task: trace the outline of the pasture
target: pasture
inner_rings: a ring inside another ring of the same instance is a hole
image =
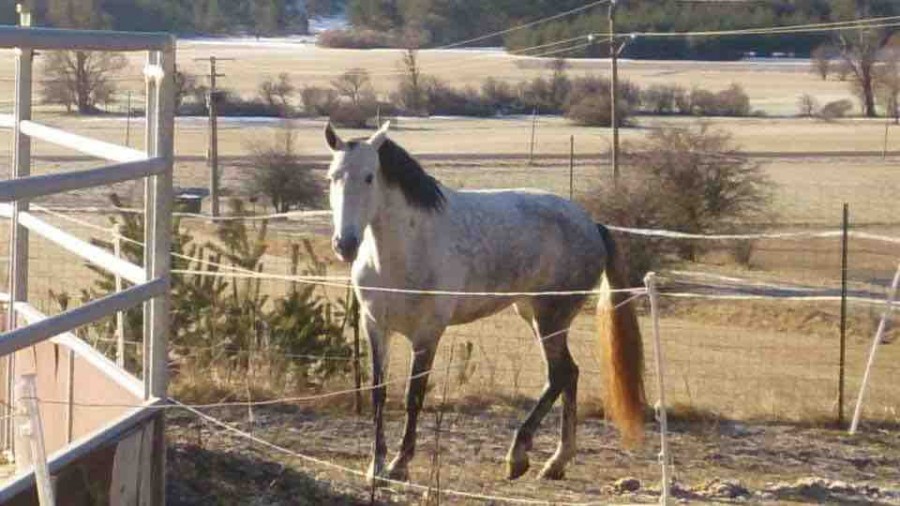
[[[696,490],[712,478],[738,479],[754,491],[764,491],[771,483],[814,476],[868,483],[887,489],[900,489],[900,390],[900,337],[895,327],[880,350],[865,409],[863,435],[851,440],[831,425],[836,411],[839,306],[838,302],[665,300],[662,324],[668,402],[674,417],[673,449],[677,479]],[[581,449],[565,482],[546,484],[529,475],[516,485],[500,480],[502,459],[513,430],[544,383],[544,365],[537,345],[524,323],[510,311],[477,323],[452,329],[445,337],[434,368],[419,453],[412,465],[414,483],[431,483],[434,455],[441,453],[442,487],[473,492],[553,501],[652,500],[652,492],[621,496],[611,485],[617,479],[632,475],[658,490],[657,440],[651,431],[644,446],[632,451],[622,450],[612,430],[598,418],[600,386],[592,302],[576,320],[570,340],[581,371]],[[622,76],[643,86],[658,83],[721,89],[739,81],[750,95],[752,106],[773,117],[706,119],[709,125],[726,131],[763,166],[775,184],[774,223],[747,225],[748,231],[832,230],[840,225],[841,203],[849,202],[855,230],[900,237],[900,131],[889,129],[887,157],[882,157],[885,121],[849,119],[827,122],[795,117],[797,96],[808,92],[823,102],[850,97],[847,83],[810,76],[805,62],[756,63],[628,62],[622,63]],[[535,164],[527,164],[531,118],[514,117],[497,119],[401,118],[392,137],[422,159],[427,170],[453,188],[534,187],[568,196],[568,138],[576,138],[575,199],[608,180],[609,129],[576,127],[562,118],[539,118]],[[193,57],[235,57],[239,61],[225,64],[223,85],[252,96],[260,79],[287,70],[298,83],[325,86],[342,71],[357,66],[370,69],[377,91],[386,93],[396,86],[399,52],[325,50],[285,43],[187,42],[178,47],[183,69],[200,75],[204,68]],[[315,491],[326,501],[365,502],[369,491],[358,478],[262,450],[180,415],[172,417],[173,469],[191,476],[191,464],[205,454],[221,476],[262,466],[253,482],[271,480],[270,497]],[[303,454],[363,470],[370,447],[369,419],[352,416],[350,397],[281,409],[222,410],[215,413],[259,436]],[[774,283],[833,288],[840,284],[840,243],[836,239],[796,240],[754,240],[750,265],[737,265],[728,255],[730,244],[718,243],[697,262],[678,265],[674,269]],[[230,374],[228,363],[211,369],[192,368],[190,352],[183,355],[172,393],[187,402],[277,398],[301,394],[279,380],[272,355],[256,349],[251,373],[239,379]],[[478,85],[485,75],[516,81],[548,72],[532,60],[485,52],[423,52],[424,71],[455,85]],[[253,168],[245,160],[250,145],[271,139],[278,125],[271,120],[222,120],[220,152],[224,162],[223,185],[232,196],[247,197]],[[329,276],[347,273],[328,248],[328,220],[293,218],[272,222],[264,272],[281,275],[289,272],[288,245],[307,237],[329,264]],[[49,293],[64,276],[68,285],[88,289],[97,277],[62,250],[32,240],[32,299],[55,311]],[[854,239],[850,251],[850,288],[881,295],[900,258],[897,245]],[[206,121],[181,117],[176,125],[176,186],[205,186]],[[847,410],[851,410],[881,307],[852,303],[847,354]],[[49,108],[38,111],[40,121],[113,142],[124,142],[123,117],[76,118]],[[406,340],[396,335],[391,346],[389,440],[395,442],[401,429],[403,378],[410,364]],[[327,152],[321,136],[322,119],[294,119],[303,156],[324,168]],[[35,143],[35,174],[90,166],[90,162],[59,149]],[[622,133],[626,143],[661,125],[693,124],[697,118],[641,117]],[[105,194],[87,192],[54,197],[36,204],[63,207],[108,206]],[[544,422],[534,457],[537,463],[550,454],[558,422],[556,413]],[[646,380],[650,402],[656,400],[646,301],[639,302],[648,358]],[[214,224],[192,219],[183,223],[198,241],[214,237]],[[81,237],[107,239],[96,229],[48,216],[51,222],[73,228]],[[213,475],[192,477],[215,494],[235,485]],[[9,95],[11,56],[0,53],[0,92]],[[606,73],[604,61],[574,62],[570,73]],[[290,286],[285,280],[267,280],[261,283],[266,294],[283,295]],[[381,490],[378,500],[401,503],[421,497]],[[80,213],[72,216],[91,225],[108,227],[106,216]],[[140,189],[120,184],[113,191],[137,200]],[[323,392],[351,385],[349,378],[324,385]],[[142,125],[135,121],[131,137],[139,147]],[[121,88],[138,91],[137,82],[125,76]],[[9,135],[4,133],[0,156],[8,158]],[[339,298],[342,289],[321,289]],[[132,61],[132,76],[142,62]],[[438,431],[438,412],[445,415]]]

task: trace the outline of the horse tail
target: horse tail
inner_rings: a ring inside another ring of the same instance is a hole
[[[620,431],[627,447],[641,441],[643,434],[645,396],[643,378],[643,345],[637,318],[628,292],[615,292],[621,289],[627,288],[624,265],[607,227],[597,224],[598,229],[603,238],[607,256],[607,264],[604,270],[597,312],[597,319],[601,348],[603,379],[605,390],[604,409],[607,419],[611,419]]]

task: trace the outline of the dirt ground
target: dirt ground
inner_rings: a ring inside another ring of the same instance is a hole
[[[854,438],[839,430],[798,425],[737,422],[712,419],[672,420],[670,441],[676,497],[691,502],[834,503],[847,504],[900,504],[900,441],[896,426],[867,426]],[[521,402],[494,402],[478,405],[445,407],[440,439],[440,481],[442,490],[448,491],[441,502],[449,504],[475,504],[481,502],[452,494],[451,490],[479,494],[562,503],[629,503],[658,501],[660,470],[655,460],[659,450],[658,433],[649,432],[643,445],[633,450],[624,450],[613,430],[596,417],[582,420],[579,430],[579,453],[562,482],[537,481],[536,470],[555,448],[559,412],[553,412],[545,421],[531,453],[533,470],[515,483],[502,478],[505,452],[517,424],[523,417]],[[228,434],[189,415],[173,414],[170,418],[170,503],[175,505],[244,503],[235,497],[254,497],[254,504],[367,504],[371,490],[361,478],[277,453]],[[252,415],[246,411],[220,412],[216,415],[258,437],[296,452],[362,471],[367,466],[370,425],[368,419],[315,409],[254,409]],[[424,414],[418,455],[411,465],[411,482],[425,485],[433,483],[432,466],[437,450],[434,411]],[[425,503],[422,492],[393,487],[376,490],[378,503]],[[403,425],[399,413],[393,412],[387,425],[388,441],[398,442]]]

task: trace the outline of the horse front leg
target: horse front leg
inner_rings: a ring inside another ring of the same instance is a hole
[[[371,484],[376,478],[383,475],[387,449],[384,433],[383,416],[386,398],[386,371],[388,351],[388,331],[371,318],[366,318],[364,327],[369,341],[372,366],[372,398],[374,431],[373,456],[366,476]]]
[[[409,480],[408,465],[415,454],[418,418],[424,403],[430,373],[441,332],[431,333],[426,339],[417,339],[413,341],[413,357],[406,399],[407,417],[400,451],[388,467],[388,477],[395,480],[404,481]]]

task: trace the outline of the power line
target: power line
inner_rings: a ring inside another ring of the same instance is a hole
[[[713,37],[735,35],[759,35],[793,33],[803,33],[826,32],[844,30],[865,29],[897,26],[900,21],[900,16],[888,16],[890,17],[870,18],[848,21],[792,25],[726,30],[683,32],[630,32],[626,36],[649,37],[665,37],[706,36]],[[593,34],[597,36],[607,36],[610,34]]]
[[[596,6],[609,2],[611,0],[599,0],[583,6],[551,16],[499,31],[462,41],[438,47],[437,49],[448,49],[458,47],[514,32],[552,21],[591,9]]]
[[[849,21],[803,24],[774,27],[765,27],[731,30],[683,32],[631,32],[614,34],[620,38],[641,38],[716,37],[743,35],[776,35],[783,34],[828,32],[848,30],[891,28],[900,26],[900,16],[871,18]],[[495,54],[483,54],[466,57],[460,62],[444,62],[439,65],[432,66],[422,65],[429,71],[452,69],[468,69],[481,67],[498,56],[520,56],[543,57],[585,48],[593,44],[596,39],[609,37],[611,33],[593,32],[573,37]],[[405,71],[398,70],[394,71],[370,72],[370,77],[391,77],[404,75]],[[580,40],[587,40],[588,42],[561,49],[533,54],[528,53],[571,43]],[[331,74],[318,72],[301,72],[291,74],[303,76],[331,76],[338,77],[340,73]]]

